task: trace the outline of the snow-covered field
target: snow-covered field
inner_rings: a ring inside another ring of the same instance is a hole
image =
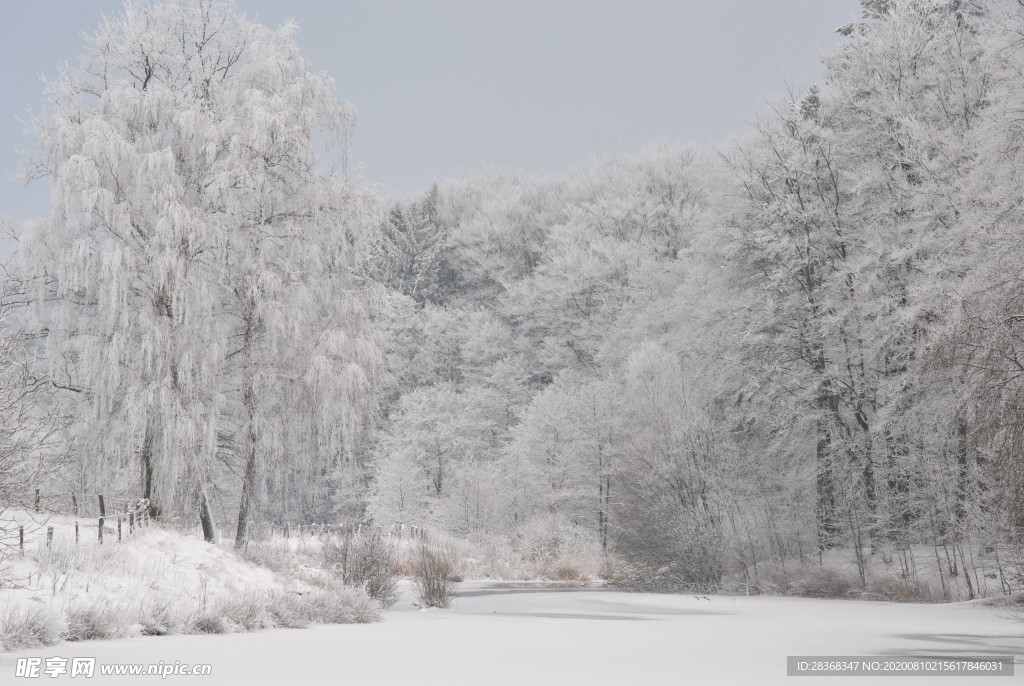
[[[18,657],[95,657],[97,666],[116,663],[210,664],[211,676],[100,677],[98,670],[92,684],[191,683],[257,686],[287,684],[372,684],[413,686],[464,684],[567,685],[694,684],[869,683],[928,684],[934,677],[786,677],[786,655],[918,655],[949,656],[1016,654],[1016,677],[946,677],[940,684],[978,683],[983,684],[1024,683],[1024,626],[981,604],[917,605],[791,598],[710,596],[709,600],[677,595],[632,594],[591,589],[552,589],[542,585],[465,582],[452,609],[420,611],[407,592],[381,623],[210,636],[175,636],[61,644],[52,648],[0,655],[0,684],[57,683],[70,677],[27,679],[14,677]]]

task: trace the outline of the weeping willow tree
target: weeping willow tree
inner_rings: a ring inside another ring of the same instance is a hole
[[[50,381],[79,399],[77,432],[91,488],[140,492],[165,514],[198,513],[207,539],[214,538],[212,498],[238,502],[237,545],[244,545],[266,475],[287,461],[308,475],[344,453],[369,404],[378,361],[370,333],[356,303],[350,274],[354,245],[374,206],[366,184],[328,168],[328,153],[342,169],[355,115],[351,107],[336,98],[330,77],[313,72],[293,39],[294,24],[272,30],[247,19],[228,3],[206,0],[152,4],[130,0],[119,17],[105,19],[76,66],[65,66],[47,88],[50,110],[31,125],[39,144],[27,168],[29,176],[51,178],[54,200],[48,217],[26,231],[21,252],[33,277],[36,311],[46,329]],[[304,483],[301,492],[311,497],[320,490]]]

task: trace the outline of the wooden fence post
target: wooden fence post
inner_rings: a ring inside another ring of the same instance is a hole
[[[98,543],[103,544],[104,534],[105,512],[104,495],[97,495],[100,515],[98,521]]]
[[[78,545],[79,543],[79,539],[80,535],[79,530],[79,524],[77,520],[75,523],[75,544]]]
[[[118,540],[119,544],[122,540],[122,517],[121,513],[118,513],[117,518],[117,534]]]
[[[52,545],[54,529],[52,526],[47,526],[47,541],[46,545],[49,549]]]

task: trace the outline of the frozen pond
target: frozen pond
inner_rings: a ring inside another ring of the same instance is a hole
[[[220,636],[175,636],[64,644],[40,651],[0,655],[0,684],[58,683],[205,683],[222,685],[380,684],[402,686],[469,684],[559,685],[706,684],[840,683],[905,684],[936,683],[933,677],[796,678],[786,676],[786,655],[1018,655],[1017,676],[1011,678],[947,677],[940,684],[978,683],[983,684],[1024,683],[1024,627],[979,604],[919,605],[786,598],[633,594],[584,588],[548,588],[534,584],[461,583],[459,597],[450,610],[418,610],[408,595],[377,624],[333,626]],[[36,680],[15,678],[15,658],[27,656],[96,657],[98,664],[120,663],[211,664],[213,675],[206,677],[96,677],[92,680],[42,677]]]

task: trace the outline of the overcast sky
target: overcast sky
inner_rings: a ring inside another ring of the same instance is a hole
[[[303,28],[297,39],[316,69],[328,71],[337,82],[339,96],[356,104],[358,112],[355,154],[368,178],[386,195],[404,195],[424,189],[431,183],[496,169],[516,168],[532,173],[563,173],[586,164],[592,157],[635,150],[648,141],[661,140],[716,144],[744,130],[768,95],[783,90],[787,81],[801,88],[822,79],[821,53],[834,49],[841,39],[833,29],[860,15],[857,0],[322,0],[236,0],[237,7],[272,27],[291,17]],[[0,0],[0,214],[22,220],[46,212],[49,188],[38,181],[26,187],[11,179],[30,140],[22,132],[26,109],[43,107],[40,75],[53,76],[58,62],[74,60],[81,51],[81,33],[95,30],[101,13],[117,13],[122,3],[112,0]]]

